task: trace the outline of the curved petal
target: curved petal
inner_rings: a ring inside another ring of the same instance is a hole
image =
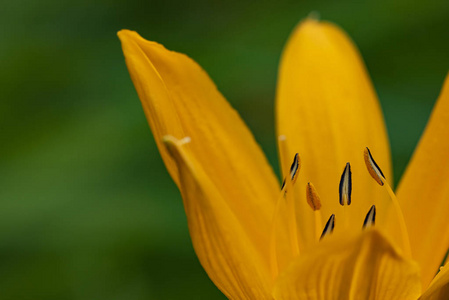
[[[340,177],[347,162],[350,162],[353,176],[353,199],[348,215],[350,227],[359,230],[365,215],[374,203],[378,209],[379,225],[384,215],[385,205],[380,205],[388,200],[388,196],[369,176],[363,160],[364,147],[369,147],[375,156],[387,179],[391,179],[391,167],[389,145],[381,109],[375,92],[363,62],[355,46],[346,34],[338,27],[330,23],[307,19],[299,24],[292,34],[282,56],[279,73],[276,108],[277,134],[286,136],[290,155],[299,151],[303,165],[299,179],[303,182],[297,186],[303,187],[309,181],[313,183],[321,197],[323,204],[322,210],[323,218],[335,213],[338,219],[342,219],[343,210],[338,201],[338,190]],[[304,190],[297,193],[302,211],[300,217],[302,224],[302,233],[309,242],[313,238],[313,214],[307,207]]]
[[[428,285],[436,273],[449,246],[449,138],[449,76],[447,76],[440,95],[424,132],[401,181],[397,191],[409,233],[413,258],[418,261],[422,269],[423,288]]]
[[[323,240],[319,245],[303,255],[281,274],[275,284],[273,294],[276,300],[289,299],[318,299],[322,300],[339,299],[374,299],[378,300],[403,299],[417,299],[420,294],[420,286],[419,269],[416,263],[405,259],[398,254],[390,243],[377,230],[368,230],[362,234],[349,236],[348,235],[332,236],[327,240]]]
[[[255,244],[268,257],[269,230],[276,199],[278,195],[279,185],[264,155],[248,129],[237,113],[226,101],[203,69],[186,55],[167,50],[162,45],[145,40],[135,32],[124,30],[119,33],[127,65],[145,112],[160,152],[170,174],[179,187],[178,168],[161,142],[163,136],[168,134],[177,138],[190,137],[192,141],[186,146],[190,154],[204,171],[219,193],[227,202],[231,210]]]
[[[198,162],[188,154],[181,142],[170,136],[164,139],[167,146],[178,167],[179,172],[180,188],[188,221],[189,230],[194,248],[201,263],[211,279],[229,299],[270,299],[270,278],[267,261],[261,257],[242,228],[242,224],[235,216],[228,205]]]
[[[446,266],[441,268],[440,272],[436,275],[427,289],[419,299],[422,300],[445,300],[449,298],[449,267]]]

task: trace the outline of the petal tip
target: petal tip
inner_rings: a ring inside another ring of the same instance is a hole
[[[320,36],[329,34],[329,30],[334,31],[340,32],[346,35],[344,31],[340,27],[334,23],[325,20],[321,20],[320,13],[316,11],[311,11],[307,17],[301,20],[293,31],[293,33],[301,33],[307,37],[320,40]]]
[[[162,137],[162,141],[168,153],[171,157],[171,158],[175,160],[177,164],[179,164],[183,161],[185,161],[183,148],[182,150],[181,146],[185,143],[184,140],[188,138],[185,138],[180,140],[171,135],[166,135]]]
[[[133,32],[133,31],[126,29],[122,29],[117,32],[117,36],[118,36],[120,40],[123,40],[125,37],[131,35],[129,34]]]
[[[176,147],[178,141],[174,136],[170,135],[165,135],[162,137],[162,141],[167,150],[172,157],[173,157],[173,151]]]
[[[318,22],[320,21],[321,17],[321,15],[319,11],[311,11],[308,15],[306,19],[307,20]]]
[[[127,41],[140,39],[144,39],[135,31],[134,31],[126,29],[122,29],[117,32],[117,35],[121,42],[124,43]]]
[[[166,145],[168,145],[176,143],[178,141],[174,136],[170,135],[164,135],[162,138],[162,142]]]
[[[162,141],[171,155],[173,156],[173,150],[191,141],[191,137],[187,136],[181,139],[178,139],[171,135],[165,135],[162,137]]]

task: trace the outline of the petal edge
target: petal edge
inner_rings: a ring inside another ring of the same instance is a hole
[[[449,134],[449,74],[448,74],[424,132],[401,180],[398,189],[397,195],[401,205],[409,233],[413,257],[421,265],[423,287],[427,287],[430,282],[435,275],[449,247],[449,169],[449,142],[448,138]]]
[[[164,141],[170,154],[174,159],[178,166],[180,182],[180,188],[188,221],[190,234],[195,251],[200,261],[210,278],[225,295],[232,299],[269,299],[270,280],[267,262],[260,255],[246,234],[242,226],[200,166],[187,152],[184,145],[171,136],[166,136]]]

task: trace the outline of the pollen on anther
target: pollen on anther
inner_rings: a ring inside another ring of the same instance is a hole
[[[290,168],[290,175],[291,181],[293,184],[296,180],[299,173],[299,171],[301,167],[301,163],[300,158],[298,153],[296,153],[294,157],[293,161]],[[285,185],[286,181],[285,178],[282,184],[281,189],[283,189]]]
[[[317,211],[315,210],[320,210],[321,206],[321,203],[320,198],[315,188],[312,183],[308,182],[306,188],[306,196],[307,202],[312,209],[312,210]]]
[[[369,211],[366,216],[363,224],[363,228],[368,228],[375,225],[376,210],[375,205],[372,205]]]
[[[342,206],[351,204],[352,181],[352,176],[351,169],[349,161],[346,165],[344,170],[341,176],[339,187],[339,201]]]
[[[374,180],[380,185],[383,186],[384,184],[383,179],[385,179],[385,177],[381,170],[373,158],[370,151],[368,147],[367,146],[364,150],[364,160],[369,173]]]
[[[321,235],[320,240],[327,235],[328,235],[333,232],[335,225],[335,216],[336,215],[332,214],[327,222]]]

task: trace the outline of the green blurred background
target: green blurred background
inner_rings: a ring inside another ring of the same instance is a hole
[[[252,130],[277,172],[273,109],[277,68],[281,51],[290,32],[297,22],[311,11],[321,12],[321,18],[338,23],[350,34],[360,48],[378,92],[385,115],[392,146],[396,183],[402,173],[423,129],[449,67],[449,1],[322,1],[318,2],[292,1],[117,1],[18,0],[2,2],[0,44],[1,77],[0,128],[2,143],[0,151],[0,299],[220,299],[224,298],[204,273],[192,249],[180,196],[164,168],[126,68],[116,32],[123,28],[136,30],[146,38],[160,42],[170,49],[188,54],[203,66]]]

